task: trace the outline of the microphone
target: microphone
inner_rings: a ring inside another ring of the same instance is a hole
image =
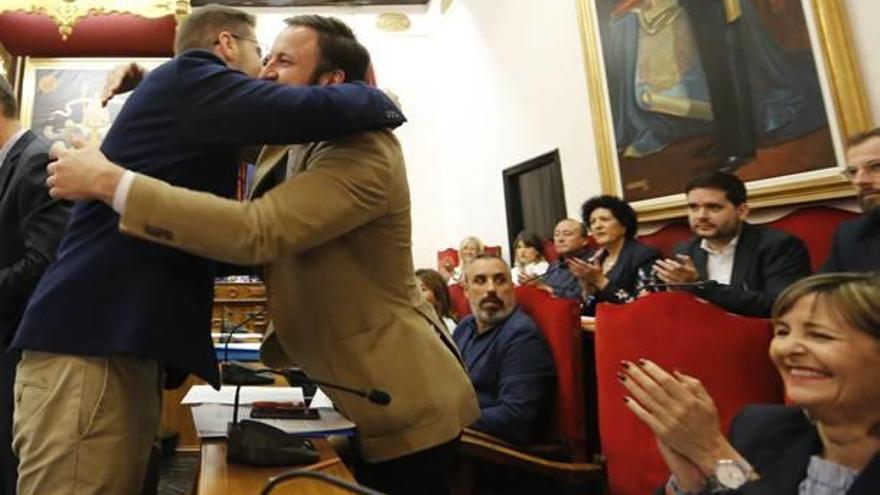
[[[709,289],[717,287],[721,284],[714,280],[704,280],[706,281],[670,283],[654,282],[644,284],[643,287],[648,290],[661,289],[675,289],[679,288],[686,289]]]
[[[369,488],[357,485],[320,471],[311,471],[306,468],[304,469],[297,469],[288,471],[274,477],[270,478],[266,485],[261,489],[260,495],[268,495],[276,487],[283,482],[298,478],[312,478],[356,494],[367,495],[384,495],[383,493]]]
[[[227,426],[227,462],[244,464],[261,467],[273,467],[315,463],[320,459],[320,455],[312,443],[308,440],[265,423],[246,419],[239,421],[238,414],[240,403],[240,392],[242,384],[238,384],[236,388],[233,408],[233,421]]]
[[[361,397],[377,405],[386,406],[390,404],[392,399],[390,394],[383,390],[377,389],[361,390],[317,380],[307,376],[305,373],[297,369],[286,369],[280,372],[273,370],[265,370],[267,371],[283,375],[291,386],[303,386],[307,384],[313,384],[327,388],[338,390]]]
[[[266,307],[255,313],[250,313],[247,317],[227,331],[225,327],[225,310],[221,315],[221,332],[228,331],[223,341],[224,356],[221,365],[221,383],[231,385],[266,385],[275,382],[271,377],[262,376],[253,372],[248,368],[237,363],[230,362],[228,358],[229,345],[234,334],[245,325],[250,322],[266,313]]]

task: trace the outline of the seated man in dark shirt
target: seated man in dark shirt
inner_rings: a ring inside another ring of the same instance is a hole
[[[513,443],[522,444],[536,440],[549,422],[547,415],[555,379],[555,368],[546,340],[532,319],[517,307],[509,266],[501,258],[491,254],[481,254],[466,268],[464,286],[473,313],[461,321],[453,334],[476,392],[482,416],[470,427]]]
[[[557,297],[579,299],[583,298],[583,292],[580,282],[571,272],[565,260],[569,257],[577,257],[586,261],[588,254],[588,233],[584,223],[574,219],[564,219],[555,226],[553,235],[554,247],[559,257],[556,261],[552,263],[546,272],[540,276],[533,276],[521,275],[519,282],[522,285],[532,285]]]

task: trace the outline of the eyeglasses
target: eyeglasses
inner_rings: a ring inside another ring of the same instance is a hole
[[[880,176],[880,160],[863,166],[848,166],[843,169],[842,173],[848,180],[853,180],[861,169],[865,174],[875,177]]]
[[[246,37],[233,33],[228,33],[234,38],[243,41],[249,42],[255,46],[258,57],[262,60],[263,58],[263,50],[261,45],[258,40],[251,38]],[[215,41],[215,44],[219,44],[219,41]]]

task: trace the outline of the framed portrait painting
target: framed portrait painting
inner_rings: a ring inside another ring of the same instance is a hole
[[[114,97],[105,108],[101,106],[100,95],[109,74],[114,68],[123,63],[136,62],[149,70],[163,63],[166,59],[140,59],[136,60],[105,58],[26,58],[22,80],[21,113],[22,124],[51,143],[61,141],[70,146],[71,137],[78,137],[90,144],[100,144],[123,105],[128,95],[124,94]]]
[[[835,0],[577,0],[583,38],[594,130],[604,192],[619,195],[633,204],[643,221],[684,215],[684,187],[689,179],[701,173],[717,170],[734,173],[747,183],[753,208],[835,198],[853,194],[841,172],[846,138],[869,127],[871,121],[853,53],[843,5]]]

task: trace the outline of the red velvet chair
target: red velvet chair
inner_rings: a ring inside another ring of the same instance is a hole
[[[676,369],[700,379],[715,401],[721,417],[723,431],[727,431],[730,421],[739,409],[750,403],[782,403],[785,397],[778,373],[767,356],[772,329],[768,320],[742,317],[728,313],[685,292],[665,292],[648,295],[626,305],[599,304],[597,311],[596,352],[600,435],[610,491],[614,495],[643,495],[662,485],[668,477],[668,471],[658,452],[653,434],[626,406],[622,399],[625,390],[616,378],[622,360],[634,361],[646,357],[669,370]]]
[[[647,235],[638,236],[639,241],[658,250],[665,257],[672,257],[674,246],[680,242],[686,240],[692,236],[687,220],[677,220],[664,226],[657,231]]]
[[[502,250],[501,246],[485,246],[485,252],[489,254],[493,254],[500,257],[502,254]]]
[[[816,206],[799,209],[779,219],[769,223],[769,225],[787,232],[800,238],[807,244],[812,268],[815,272],[819,269],[830,253],[832,237],[837,225],[858,215],[852,212],[824,206]]]
[[[454,248],[448,248],[437,252],[437,267],[438,271],[443,272],[442,267],[451,267],[449,271],[450,271],[459,264],[459,259],[457,250]]]
[[[533,318],[547,340],[556,366],[557,380],[557,392],[555,397],[553,435],[557,441],[550,445],[540,445],[521,447],[508,444],[498,439],[482,433],[468,430],[462,436],[462,460],[457,495],[471,493],[469,484],[471,480],[474,459],[503,464],[534,473],[558,478],[568,482],[583,482],[600,480],[603,470],[602,465],[587,461],[584,406],[581,332],[579,323],[580,305],[576,300],[555,298],[540,290],[530,287],[516,287],[517,302],[522,309]]]
[[[546,261],[551,264],[557,260],[559,256],[555,249],[555,245],[553,239],[548,239],[543,242],[542,253]]]

